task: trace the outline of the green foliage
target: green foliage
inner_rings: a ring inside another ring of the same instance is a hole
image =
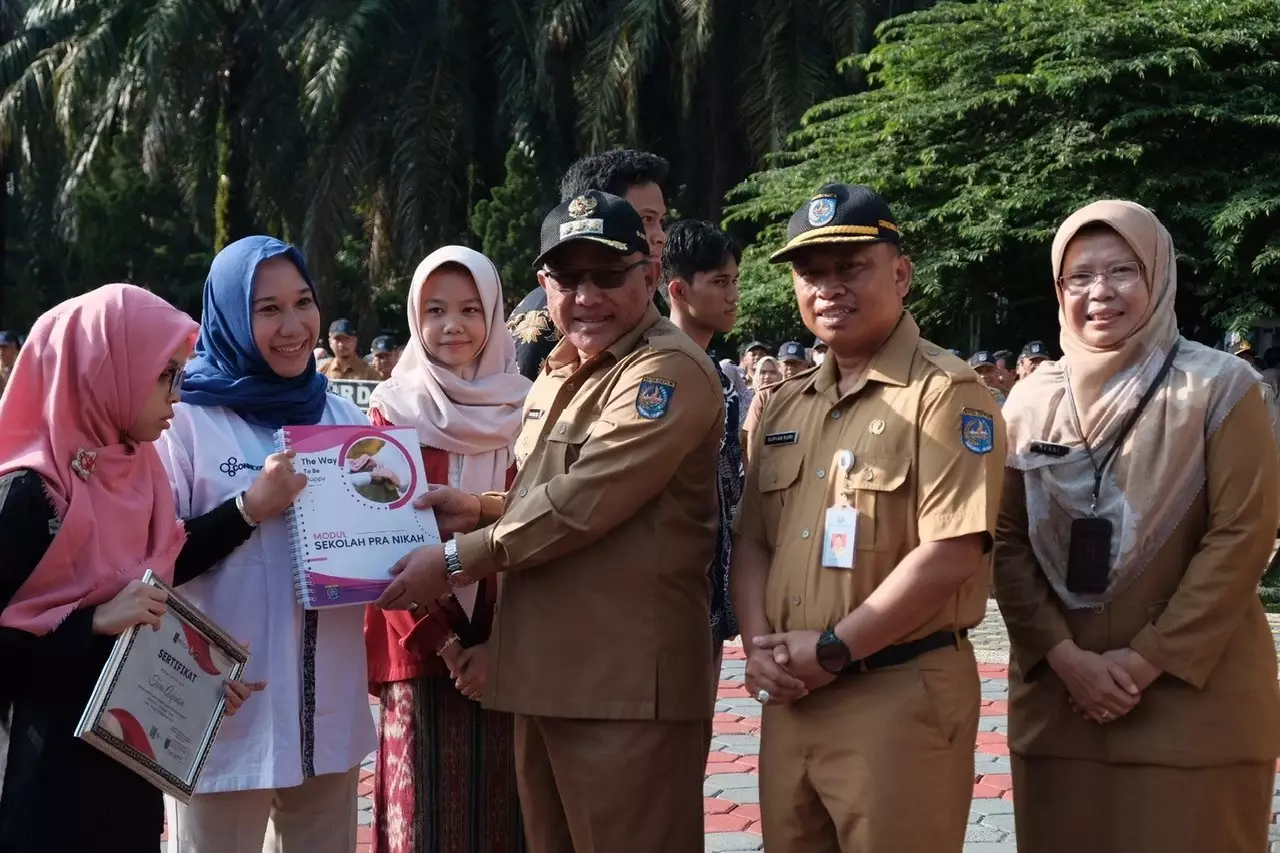
[[[480,237],[480,248],[498,267],[504,287],[504,296],[508,310],[515,307],[533,285],[533,265],[540,248],[540,226],[554,199],[554,194],[547,192],[530,157],[514,144],[507,153],[505,160],[506,176],[504,182],[492,190],[490,198],[477,203],[470,219],[472,232]]]
[[[874,88],[813,107],[771,169],[748,179],[732,193],[726,223],[757,240],[744,261],[745,307],[739,337],[753,338],[779,322],[774,312],[790,288],[786,269],[767,264],[767,254],[785,240],[785,219],[823,183],[835,180],[871,184],[887,198],[902,223],[906,247],[917,263],[912,309],[938,343],[963,344],[972,315],[981,322],[989,346],[1057,336],[1048,247],[1058,224],[1077,207],[1099,198],[1128,198],[1153,208],[1172,233],[1179,253],[1180,317],[1185,333],[1210,340],[1221,327],[1242,326],[1274,310],[1280,287],[1280,16],[1275,0],[1009,0],[968,4],[947,3],[882,24],[877,47],[847,64],[867,71]]]

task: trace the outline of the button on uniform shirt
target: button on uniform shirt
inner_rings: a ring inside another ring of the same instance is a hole
[[[764,546],[773,554],[766,590],[766,612],[774,631],[826,630],[860,605],[919,543],[994,531],[1005,459],[1004,425],[991,393],[962,360],[922,339],[915,321],[905,312],[894,332],[871,361],[861,386],[842,397],[838,391],[834,356],[817,369],[760,392],[759,423],[754,428],[744,496],[734,531]],[[930,619],[898,644],[939,631],[972,627],[983,619],[989,587],[990,555],[983,571],[969,581]],[[853,569],[826,568],[822,556],[826,508],[842,504],[857,509]]]
[[[325,361],[317,370],[330,379],[339,380],[366,380],[379,381],[380,377],[376,369],[359,358],[344,360],[335,357]]]
[[[585,719],[709,719],[713,702],[706,687],[711,674],[708,573],[716,544],[718,459],[725,424],[721,383],[707,355],[651,306],[641,325],[607,350],[579,364],[571,343],[563,339],[548,357],[529,394],[516,450],[519,472],[507,494],[485,496],[483,518],[494,523],[458,538],[458,556],[467,575],[478,579],[498,570],[507,573],[490,643],[485,706],[522,714]]]

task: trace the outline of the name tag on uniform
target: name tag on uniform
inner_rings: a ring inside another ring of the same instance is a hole
[[[1032,441],[1029,448],[1032,453],[1047,455],[1059,458],[1065,457],[1070,451],[1069,447],[1061,444],[1041,441]]]
[[[829,507],[826,512],[823,540],[823,566],[830,568],[852,569],[854,565],[858,512],[855,508],[845,506]]]
[[[537,420],[542,419],[544,415],[544,411],[540,409],[530,409],[526,417],[527,420]]]
[[[783,432],[770,434],[765,435],[763,444],[767,447],[770,446],[789,445],[796,444],[798,440],[798,431]]]

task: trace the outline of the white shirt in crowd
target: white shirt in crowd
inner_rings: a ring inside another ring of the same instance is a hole
[[[368,703],[362,607],[346,607],[323,611],[304,611],[296,600],[287,519],[279,517],[264,522],[226,560],[178,590],[237,640],[251,647],[244,681],[268,681],[266,689],[250,698],[236,715],[224,721],[203,770],[197,793],[285,788],[296,786],[312,776],[344,772],[360,764],[376,747],[376,735]],[[157,445],[173,484],[179,516],[186,518],[202,515],[248,488],[276,446],[273,430],[250,425],[229,409],[177,405],[172,425]],[[322,424],[364,424],[368,419],[352,402],[329,394]]]

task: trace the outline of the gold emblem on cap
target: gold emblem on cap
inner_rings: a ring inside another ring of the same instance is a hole
[[[581,195],[576,198],[569,204],[568,213],[573,218],[578,219],[586,217],[595,211],[597,204],[595,199],[586,195]]]
[[[885,421],[881,419],[874,419],[869,426],[869,431],[875,435],[879,435],[884,432],[886,425]]]

